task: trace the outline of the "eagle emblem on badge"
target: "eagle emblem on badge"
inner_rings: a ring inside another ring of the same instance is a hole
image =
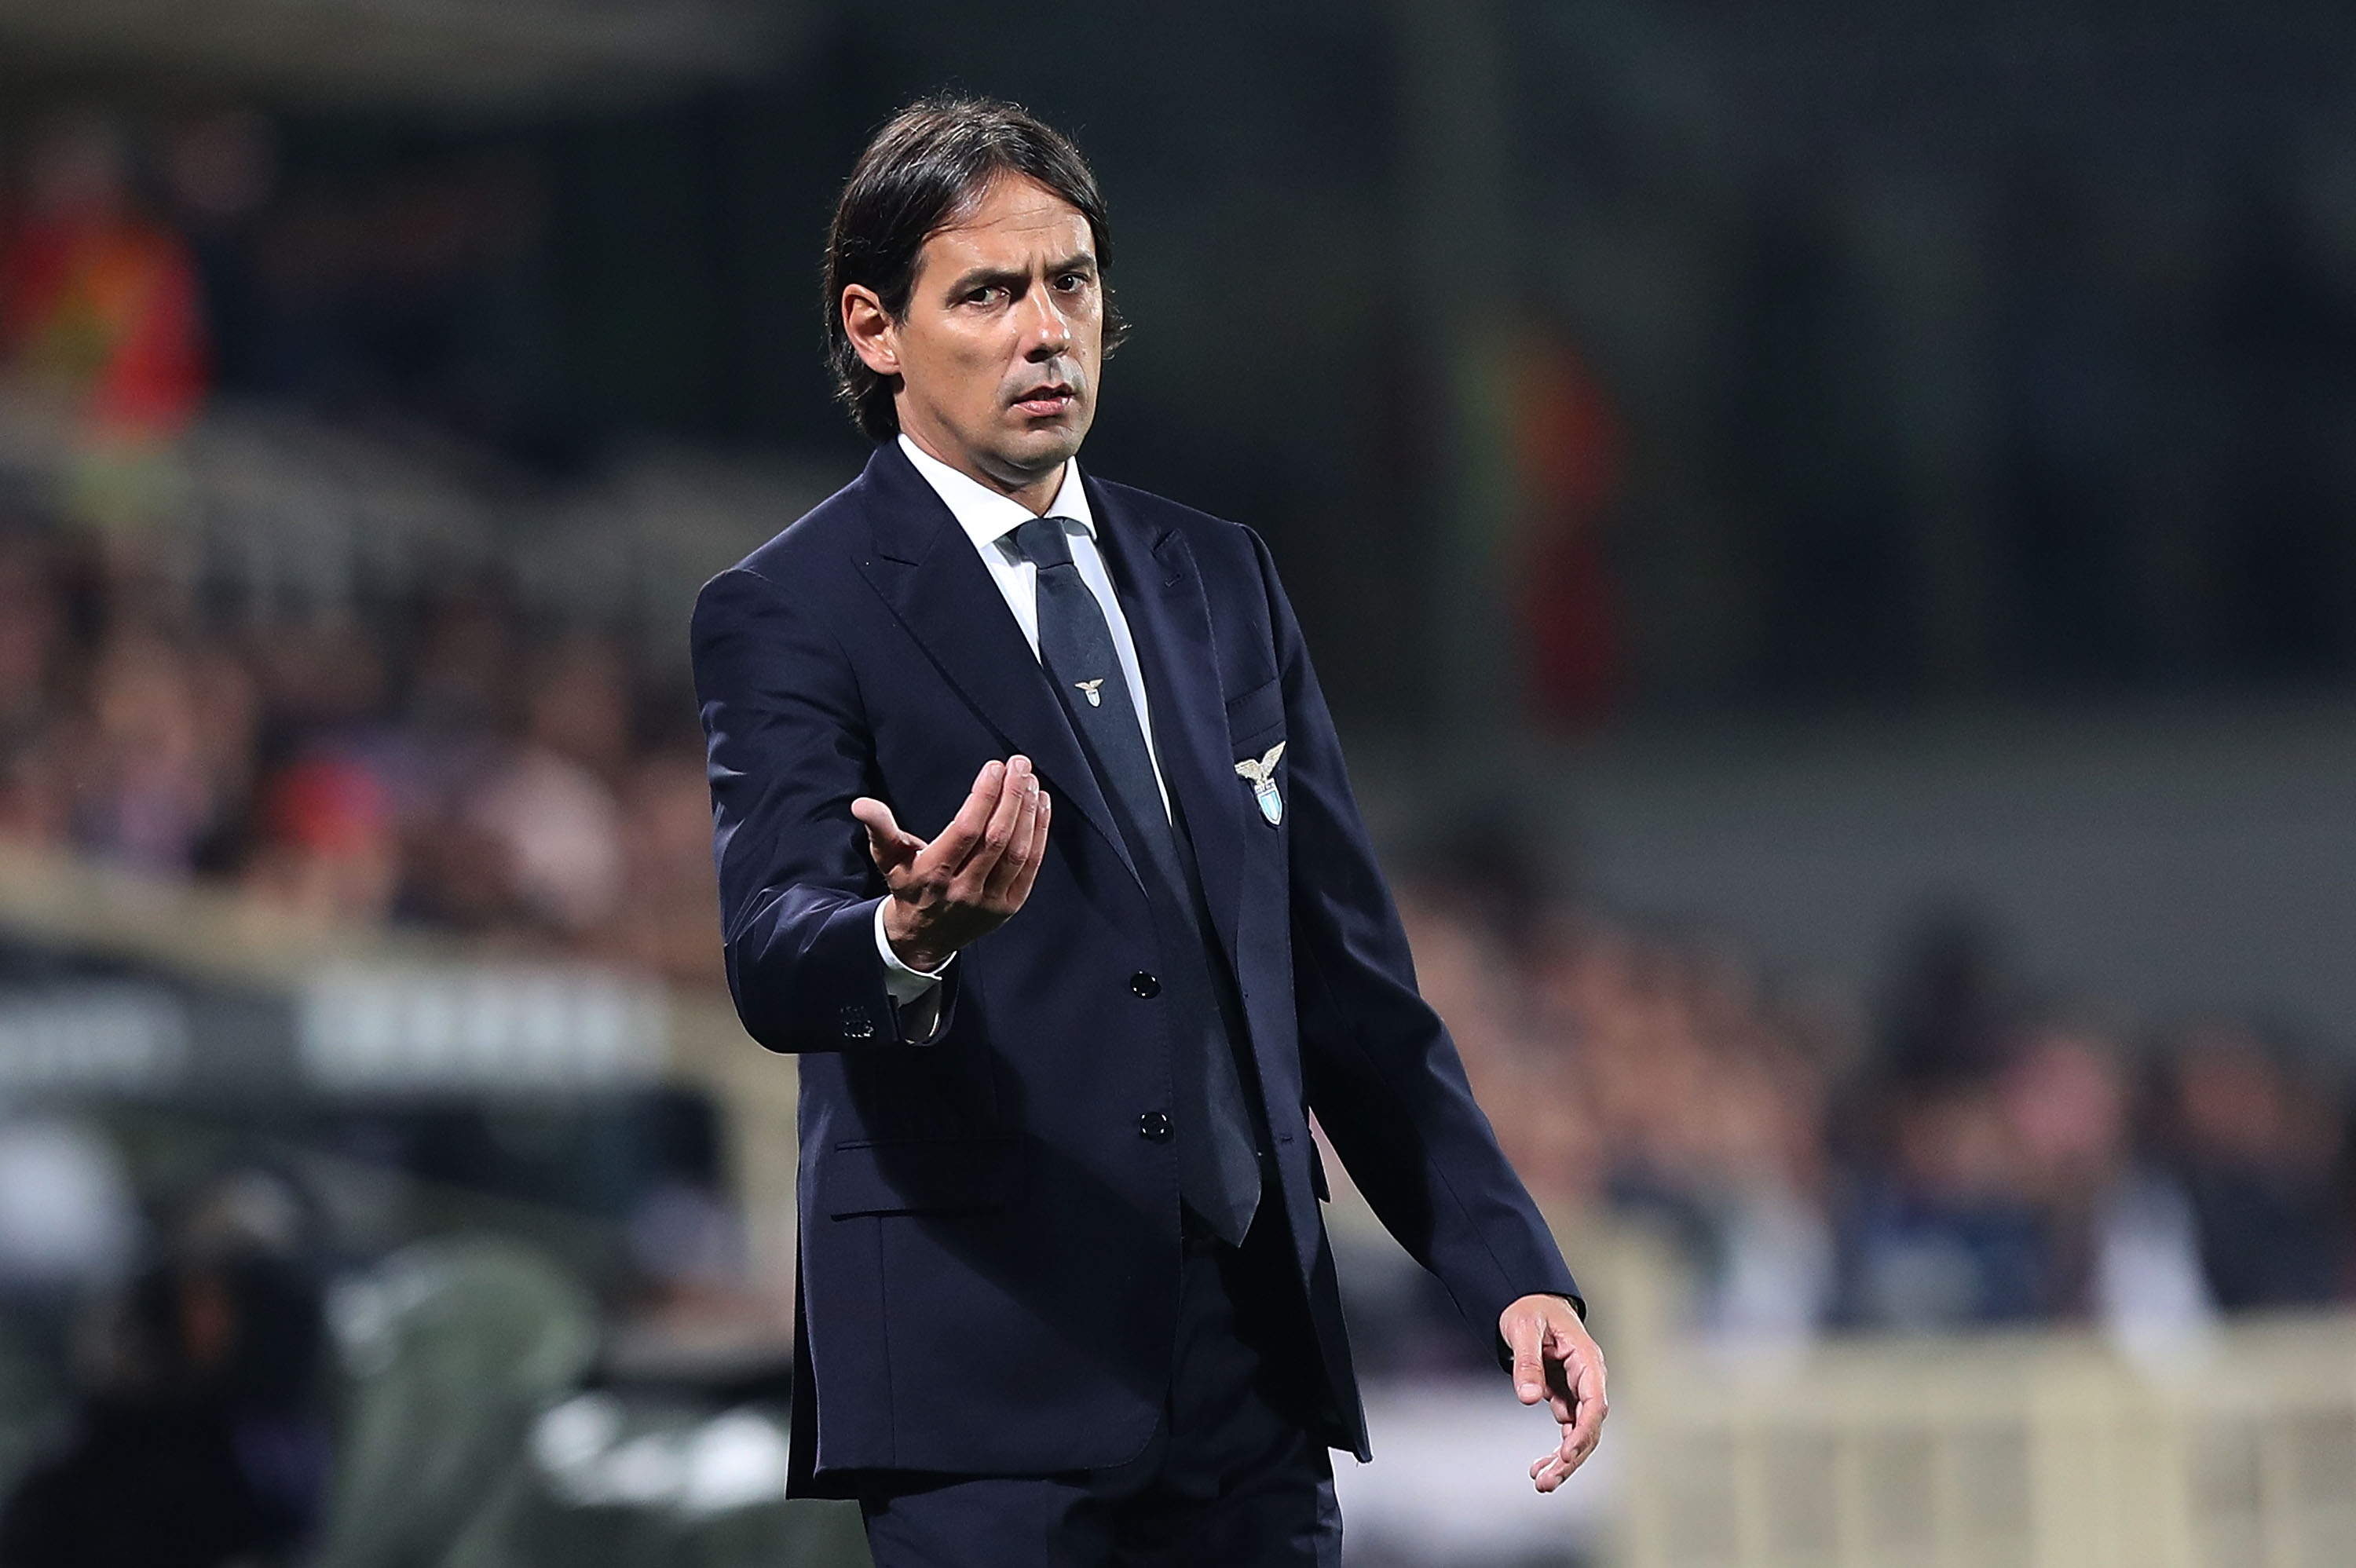
[[[1286,748],[1285,742],[1280,741],[1260,757],[1240,759],[1235,764],[1235,772],[1252,785],[1261,815],[1271,827],[1279,825],[1282,817],[1283,804],[1274,778],[1274,771]]]
[[[1089,680],[1073,682],[1075,688],[1082,692],[1091,707],[1101,707],[1100,688],[1106,677]]]

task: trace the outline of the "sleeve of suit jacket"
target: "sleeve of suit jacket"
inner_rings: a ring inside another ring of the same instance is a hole
[[[914,1036],[886,989],[872,923],[884,891],[850,805],[859,795],[878,793],[863,704],[851,662],[826,627],[779,584],[740,566],[713,579],[700,594],[691,626],[693,669],[706,736],[726,971],[740,1017],[756,1041],[779,1051],[846,1050]],[[954,967],[943,983],[934,1038],[948,1029],[958,989]]]
[[[1505,1307],[1525,1295],[1551,1292],[1584,1307],[1559,1250],[1473,1097],[1453,1040],[1417,987],[1408,944],[1351,791],[1336,733],[1294,617],[1264,546],[1254,538],[1269,607],[1287,722],[1293,962],[1304,1086],[1312,1110],[1353,1179],[1394,1237],[1441,1281],[1475,1329],[1490,1334]]]

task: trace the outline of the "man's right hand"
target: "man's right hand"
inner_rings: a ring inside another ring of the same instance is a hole
[[[899,827],[888,805],[869,796],[853,800],[851,812],[867,831],[870,851],[890,891],[884,912],[884,934],[896,956],[912,968],[929,973],[940,969],[958,950],[1003,923],[1025,902],[1044,856],[1052,804],[1026,757],[984,764],[967,800],[949,825],[930,843]]]

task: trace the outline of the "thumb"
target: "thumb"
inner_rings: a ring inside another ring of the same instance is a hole
[[[1534,1403],[1545,1396],[1545,1384],[1540,1349],[1544,1334],[1543,1326],[1524,1317],[1515,1320],[1508,1329],[1508,1342],[1513,1351],[1513,1373],[1517,1397],[1525,1403]]]
[[[851,815],[866,828],[871,854],[880,869],[888,873],[909,862],[924,847],[923,841],[901,830],[889,805],[877,798],[862,796],[852,801]]]

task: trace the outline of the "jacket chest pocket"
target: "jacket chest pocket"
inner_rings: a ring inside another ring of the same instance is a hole
[[[1262,749],[1283,738],[1285,713],[1280,678],[1273,677],[1226,701],[1226,714],[1229,736],[1236,743],[1238,757],[1246,745],[1258,745]]]

